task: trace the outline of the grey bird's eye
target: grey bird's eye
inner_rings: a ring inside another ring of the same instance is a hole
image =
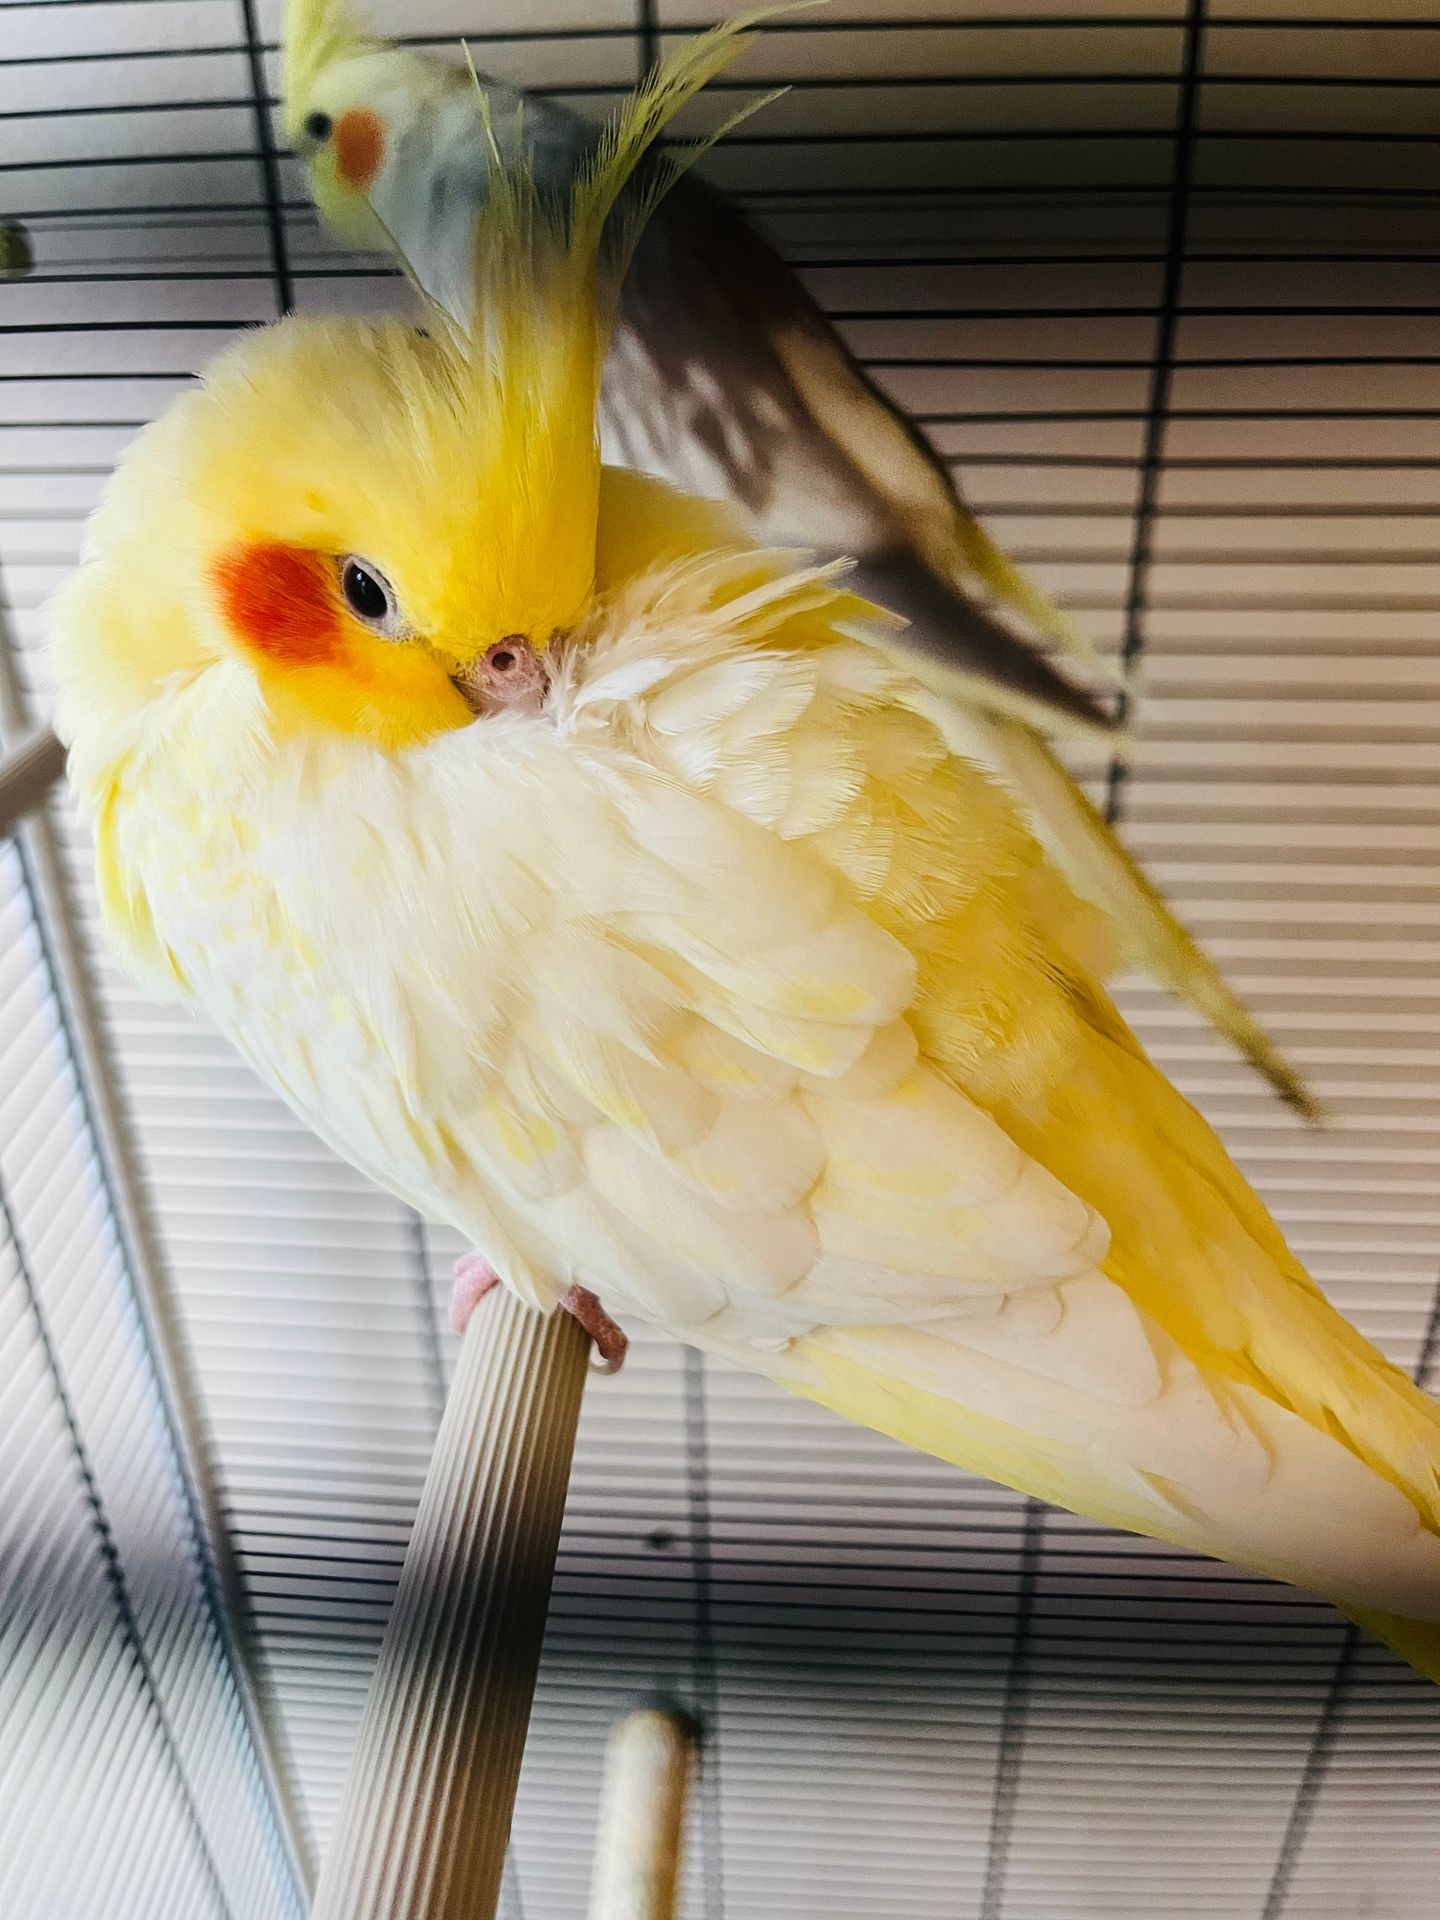
[[[358,556],[343,557],[339,564],[341,592],[351,612],[367,626],[386,637],[402,637],[407,631],[394,591],[384,574],[372,563]]]

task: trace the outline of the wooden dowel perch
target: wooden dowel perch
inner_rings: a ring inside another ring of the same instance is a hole
[[[676,1911],[685,1811],[699,1734],[695,1721],[681,1709],[665,1702],[631,1713],[616,1726],[608,1746],[588,1920],[672,1920]]]
[[[464,1340],[353,1758],[335,1837],[312,1910],[312,1920],[494,1920],[536,1676],[587,1365],[589,1338],[568,1313],[544,1320],[498,1287],[476,1307]]]
[[[0,833],[6,832],[39,806],[52,786],[58,781],[64,769],[65,752],[55,734],[47,730],[33,734],[0,758]]]
[[[32,271],[34,263],[34,249],[27,229],[21,222],[8,218],[0,218],[0,278],[21,278]]]

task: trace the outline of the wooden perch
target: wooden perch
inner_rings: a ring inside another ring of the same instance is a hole
[[[65,755],[62,745],[52,732],[45,730],[32,735],[0,757],[0,834],[7,832],[41,804],[49,790],[59,779],[64,769]]]
[[[587,1368],[589,1338],[567,1313],[545,1320],[498,1287],[473,1312],[445,1410],[348,1778],[337,1830],[312,1911],[312,1920],[494,1920],[530,1711]]]
[[[631,1713],[614,1728],[608,1747],[588,1920],[673,1920],[676,1909],[685,1810],[698,1740],[697,1723],[682,1709],[664,1702]]]

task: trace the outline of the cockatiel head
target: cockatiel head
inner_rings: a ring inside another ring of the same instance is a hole
[[[286,23],[283,86],[286,133],[294,149],[309,165],[313,194],[326,223],[354,244],[384,247],[387,236],[374,208],[387,204],[389,186],[399,175],[428,178],[427,154],[415,151],[418,143],[429,147],[451,122],[469,132],[477,116],[473,82],[463,70],[363,35],[345,0],[290,0]]]
[[[282,105],[286,134],[306,165],[316,206],[330,229],[352,245],[405,254],[422,232],[427,243],[410,258],[411,271],[432,298],[463,322],[468,320],[474,288],[467,267],[472,212],[486,201],[493,177],[522,166],[543,193],[566,199],[589,142],[566,113],[466,67],[365,35],[346,0],[286,0]],[[798,3],[735,17],[719,35],[694,49],[701,65],[693,85],[665,103],[642,148],[693,91],[736,55],[749,27]],[[741,109],[738,120],[765,103],[762,98]]]
[[[134,444],[93,523],[86,564],[55,605],[54,657],[63,692],[61,719],[79,778],[136,745],[156,701],[211,671],[273,729],[363,735],[387,751],[401,749],[543,684],[545,650],[578,623],[592,598],[601,474],[595,412],[615,285],[639,210],[612,222],[616,197],[670,115],[744,44],[738,21],[696,41],[630,103],[563,204],[548,199],[526,170],[497,164],[472,247],[475,319],[463,330],[433,306],[424,325],[291,318],[241,341]]]
[[[469,321],[476,289],[469,270],[474,211],[486,202],[494,177],[521,167],[543,193],[563,201],[593,152],[594,130],[546,100],[528,96],[471,68],[371,37],[362,30],[348,0],[286,0],[284,19],[283,108],[286,136],[306,165],[316,206],[329,229],[351,245],[400,254],[428,295],[464,325]],[[789,0],[733,19],[718,35],[696,44],[697,77],[678,97],[655,95],[661,118],[649,126],[632,160],[696,88],[732,59],[758,23],[820,0]],[[663,179],[665,168],[648,168],[624,204],[632,240]],[[717,139],[774,94],[752,100],[709,137]]]

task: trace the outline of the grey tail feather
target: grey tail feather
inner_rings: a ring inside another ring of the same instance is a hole
[[[1070,681],[1037,649],[932,572],[909,548],[899,546],[865,556],[844,583],[859,595],[900,616],[908,624],[892,636],[896,648],[939,670],[940,676],[962,682],[973,702],[1026,720],[1040,731],[1085,735],[1112,747],[1120,725],[1098,696]]]

